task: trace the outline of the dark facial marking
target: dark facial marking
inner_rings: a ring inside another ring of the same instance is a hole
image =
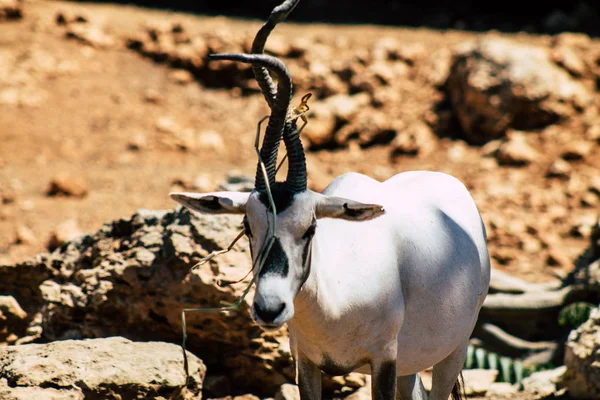
[[[374,376],[374,381],[372,397],[374,400],[395,399],[396,369],[396,362],[392,360],[384,362],[380,365],[378,370]]]
[[[277,212],[278,214],[286,210],[293,203],[293,199],[295,195],[293,192],[291,192],[283,182],[277,182],[271,187],[271,191]],[[259,199],[266,208],[270,210],[270,204],[268,196],[266,192],[259,192]]]
[[[276,274],[285,277],[288,275],[289,269],[289,265],[288,258],[286,254],[281,245],[279,238],[275,238],[274,242],[265,261],[264,265],[259,275],[261,277],[267,274]]]

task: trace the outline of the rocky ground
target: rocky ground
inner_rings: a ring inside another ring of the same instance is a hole
[[[268,110],[247,67],[223,62],[207,64],[207,53],[246,50],[261,22],[202,17],[108,5],[2,0],[0,4],[0,203],[0,238],[1,292],[15,297],[19,308],[6,306],[20,323],[0,333],[7,344],[120,335],[136,340],[177,341],[179,308],[234,295],[213,285],[221,270],[187,275],[188,266],[213,248],[227,245],[225,236],[198,249],[193,241],[217,234],[220,222],[232,232],[238,221],[206,221],[190,232],[188,214],[139,214],[139,222],[102,224],[131,216],[137,209],[173,209],[167,194],[172,189],[212,190],[224,185],[243,186],[245,176],[253,176],[255,165],[253,142],[256,123]],[[572,272],[594,261],[581,256],[590,246],[590,237],[600,204],[600,118],[598,114],[600,71],[600,41],[583,35],[534,36],[362,26],[282,24],[269,41],[266,50],[285,59],[294,78],[296,105],[303,94],[313,92],[303,141],[308,149],[309,185],[319,191],[334,177],[351,169],[383,180],[400,171],[432,168],[456,175],[470,188],[487,226],[494,269],[535,283],[567,284]],[[209,365],[206,386],[213,382],[213,395],[225,396],[227,385],[251,389],[253,385],[217,384],[226,371],[260,371],[256,386],[270,381],[270,392],[291,378],[284,340],[245,327],[238,336],[232,326],[250,324],[247,315],[237,322],[215,317],[195,325],[197,343],[207,343],[201,332],[231,331],[222,348],[190,348]],[[268,356],[256,365],[243,356],[218,361],[221,349],[236,349],[234,342]],[[239,279],[247,262],[242,246],[220,266]],[[330,385],[331,393],[363,386],[348,378]],[[164,279],[165,264],[177,271],[173,282]],[[529,332],[528,340],[545,340],[538,327]],[[202,285],[201,298],[187,297],[194,285]],[[56,253],[31,259],[37,253],[56,249]],[[137,305],[125,308],[123,295]],[[151,234],[153,224],[160,229],[160,237]],[[157,297],[162,300],[151,306],[146,301]],[[65,246],[67,241],[98,230]],[[166,391],[163,396],[188,395]],[[194,281],[184,288],[181,279]],[[174,256],[156,260],[157,254]]]

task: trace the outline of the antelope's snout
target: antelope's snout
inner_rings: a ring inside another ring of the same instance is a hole
[[[264,329],[269,330],[275,330],[280,328],[294,316],[294,310],[293,299],[289,295],[289,291],[277,290],[279,286],[282,290],[280,279],[272,278],[263,282],[259,282],[252,307],[251,312],[251,316],[256,323]]]

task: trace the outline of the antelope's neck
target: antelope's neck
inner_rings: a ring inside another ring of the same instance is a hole
[[[345,277],[339,276],[335,271],[336,261],[333,253],[326,250],[335,246],[329,239],[326,244],[322,241],[329,236],[326,231],[317,231],[311,245],[310,268],[308,278],[297,295],[294,303],[295,313],[291,323],[300,331],[313,330],[332,322],[339,317],[340,303],[344,296],[343,290]]]

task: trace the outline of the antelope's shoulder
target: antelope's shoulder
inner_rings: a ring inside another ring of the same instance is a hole
[[[381,182],[378,181],[366,175],[354,172],[348,172],[337,177],[324,189],[323,194],[352,198],[354,200],[358,200],[353,194],[367,193],[371,191],[376,191],[381,189]]]

